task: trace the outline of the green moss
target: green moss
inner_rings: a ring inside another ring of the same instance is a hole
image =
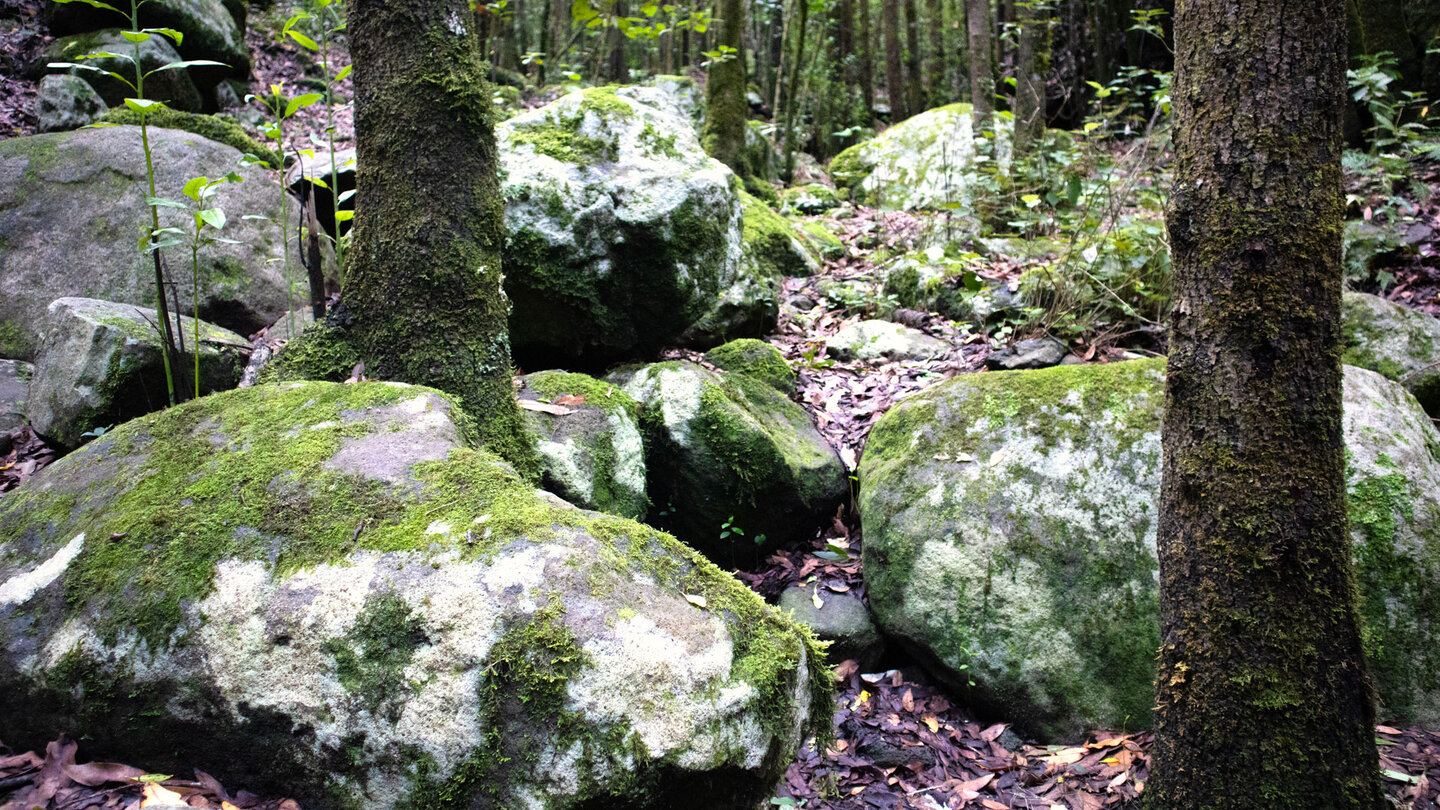
[[[655,128],[652,122],[647,121],[642,129],[639,138],[640,143],[649,150],[651,155],[658,155],[679,161],[683,156],[675,144],[677,135],[673,134],[667,135],[661,135]]]
[[[311,380],[339,382],[349,378],[361,358],[358,351],[347,338],[343,329],[328,324],[318,323],[307,329],[299,336],[289,341],[271,362],[262,369],[260,379],[262,383]]]
[[[790,221],[748,193],[740,191],[743,216],[742,241],[748,255],[766,276],[776,277],[810,275],[811,269],[796,248],[796,230]]]
[[[511,140],[516,143],[531,145],[537,152],[567,163],[588,166],[617,159],[619,146],[617,137],[603,138],[582,134],[581,130],[587,119],[592,117],[592,128],[598,121],[615,120],[624,121],[633,118],[634,110],[630,103],[616,94],[614,86],[582,90],[582,97],[573,112],[553,112],[546,120],[515,125],[511,130]],[[663,149],[662,139],[656,134],[654,148]],[[669,145],[673,150],[673,137]]]
[[[822,222],[813,220],[801,221],[799,225],[802,235],[802,239],[810,250],[815,254],[823,258],[832,260],[842,258],[845,252],[844,243]]]
[[[161,108],[147,114],[146,119],[148,126],[185,131],[235,148],[243,154],[253,155],[265,161],[273,168],[280,166],[280,158],[278,152],[262,144],[248,135],[238,122],[228,117],[190,113],[168,108]],[[102,122],[123,125],[140,125],[140,114],[127,108],[117,107],[109,111],[101,118]]]
[[[584,405],[597,407],[608,413],[622,412],[633,420],[639,421],[640,405],[621,389],[613,384],[582,374],[557,371],[542,371],[524,377],[526,386],[532,389],[544,401],[550,402],[562,396],[584,397]]]
[[[386,714],[392,722],[397,720],[405,692],[413,691],[404,681],[403,674],[418,648],[427,641],[423,620],[415,615],[405,600],[392,592],[369,595],[354,625],[343,639],[331,639],[325,649],[335,657],[338,680],[345,689],[363,699],[374,711]]]
[[[778,349],[763,341],[748,338],[728,342],[706,353],[703,358],[711,364],[730,372],[748,375],[774,388],[787,396],[794,393],[796,378],[795,373]]]
[[[10,320],[0,321],[0,358],[29,360],[33,357],[34,345],[30,335],[18,325]]]

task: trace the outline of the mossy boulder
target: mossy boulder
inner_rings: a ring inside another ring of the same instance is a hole
[[[670,112],[622,97],[614,88],[597,88],[570,93],[547,106],[503,122],[498,127],[507,227],[506,290],[513,304],[509,334],[519,363],[542,367],[595,368],[615,359],[652,352],[670,342],[712,310],[741,274],[741,209],[730,170],[703,152],[690,125]]]
[[[88,82],[110,108],[121,105],[126,97],[134,96],[134,90],[127,84],[100,71],[116,73],[133,83],[135,67],[130,58],[110,57],[82,60],[81,56],[102,52],[123,54],[127,57],[133,56],[135,45],[126,40],[118,28],[107,28],[58,39],[49,46],[41,60],[48,71],[76,76]],[[161,101],[175,109],[193,112],[199,112],[203,105],[201,94],[187,69],[154,72],[145,83],[146,98]],[[169,39],[159,36],[153,36],[139,45],[139,63],[142,70],[148,73],[170,63],[182,60]],[[52,64],[77,64],[85,67],[48,67]]]
[[[42,79],[38,88],[35,105],[38,132],[53,132],[73,130],[92,123],[108,110],[108,106],[95,90],[82,77],[71,75],[47,75]]]
[[[724,344],[706,353],[703,360],[728,372],[746,375],[765,383],[786,396],[794,395],[796,383],[796,374],[779,350],[775,346],[757,339],[739,339]]]
[[[874,138],[846,149],[832,159],[827,169],[836,186],[850,191],[854,199],[883,208],[896,209],[934,208],[950,203],[969,203],[976,181],[976,146],[969,104],[952,104],[920,113],[884,131]],[[1008,117],[1000,116],[997,120],[996,150],[1002,169],[1008,162]]]
[[[963,375],[901,402],[876,423],[859,469],[868,595],[880,626],[983,712],[1015,723],[1024,732],[1049,740],[1072,739],[1089,728],[1147,728],[1153,699],[1154,656],[1160,642],[1156,549],[1157,496],[1160,483],[1163,360]],[[1440,721],[1440,528],[1440,436],[1408,392],[1370,371],[1345,368],[1345,439],[1349,456],[1348,491],[1365,642],[1382,702],[1380,716],[1388,721],[1426,725]]]
[[[743,213],[743,244],[746,258],[758,266],[764,275],[776,278],[784,276],[812,276],[820,269],[816,254],[802,241],[805,233],[798,225],[749,193],[742,191],[740,197]]]
[[[841,205],[841,200],[834,188],[818,183],[812,183],[785,189],[780,195],[784,210],[805,215],[822,214]]]
[[[743,374],[711,371],[694,363],[675,361],[619,371],[608,377],[643,405],[642,422],[648,441],[649,492],[653,505],[650,520],[723,566],[754,568],[776,544],[813,534],[819,518],[832,513],[848,492],[845,470],[836,453],[814,427],[806,411],[768,385]]]
[[[952,258],[943,248],[936,246],[927,249],[903,254],[887,262],[881,270],[883,292],[894,297],[901,307],[937,313],[950,320],[967,324],[978,329],[1008,313],[1018,313],[1023,307],[1020,295],[1010,289],[1008,283],[984,278],[974,272],[975,262],[964,257]]]
[[[179,130],[233,147],[245,155],[252,155],[265,161],[272,166],[280,165],[280,155],[276,150],[250,136],[238,122],[229,116],[192,113],[167,108],[154,110],[147,113],[146,120],[150,127]],[[102,121],[109,124],[139,126],[140,114],[124,106],[107,111],[102,117]]]
[[[703,123],[705,112],[705,101],[704,90],[689,76],[661,74],[650,78],[640,85],[626,85],[616,88],[616,92],[625,98],[668,111],[683,121],[687,121],[698,134]]]
[[[85,739],[90,754],[171,768],[198,766],[228,783],[291,796],[317,809],[512,807],[755,807],[765,800],[804,737],[829,727],[831,686],[812,636],[675,539],[630,521],[576,509],[535,491],[493,455],[467,444],[472,432],[453,402],[434,391],[395,384],[294,383],[239,389],[128,423],[46,469],[0,500],[0,715],[8,744],[33,749],[61,732]]]
[[[0,343],[32,354],[48,304],[59,297],[81,296],[153,307],[155,303],[152,257],[137,250],[138,239],[148,229],[150,214],[145,204],[145,160],[139,127],[119,126],[0,140]],[[224,185],[214,200],[229,216],[224,235],[242,244],[211,245],[199,253],[200,317],[246,335],[275,320],[286,308],[287,295],[280,261],[284,244],[272,224],[245,219],[244,214],[273,215],[282,194],[270,174],[256,167],[241,167],[239,150],[190,133],[153,127],[150,132],[157,187],[162,196],[181,197],[179,191],[193,176],[219,177],[236,170],[245,182]],[[180,302],[192,301],[192,274],[173,252],[171,279]],[[161,207],[161,226],[190,227],[190,212]]]
[[[73,448],[82,442],[82,434],[96,428],[103,429],[165,407],[169,400],[157,311],[136,306],[86,298],[61,298],[50,304],[25,414],[36,432],[61,445]],[[202,321],[198,324],[200,392],[207,394],[236,387],[246,364],[250,343],[242,336]],[[195,364],[195,320],[171,317],[172,330],[180,330],[187,352],[178,355],[171,371],[179,393],[193,392]]]
[[[0,359],[0,454],[8,452],[8,446],[4,446],[6,436],[26,423],[24,416],[34,369],[32,364],[10,359]]]
[[[1343,362],[1375,371],[1400,383],[1411,392],[1431,416],[1440,418],[1440,319],[1373,295],[1350,292],[1345,294],[1343,304],[1343,324],[1345,343]]]
[[[550,411],[522,407],[524,418],[535,439],[536,452],[541,459],[544,488],[577,506],[633,519],[642,519],[648,508],[644,446],[639,427],[640,405],[618,387],[582,374],[544,371],[524,376],[519,396],[522,401],[554,406]]]
[[[856,660],[862,672],[873,672],[882,659],[885,649],[884,641],[861,597],[853,590],[836,592],[815,583],[787,588],[778,599],[778,608],[792,614],[795,620],[808,627],[823,641],[831,642],[827,652],[831,662]]]
[[[941,359],[954,352],[954,347],[919,330],[885,320],[871,319],[853,322],[843,327],[826,342],[827,353],[842,361],[924,361]]]
[[[244,41],[244,31],[240,20],[228,10],[223,0],[147,0],[140,10],[140,25],[146,28],[166,27],[181,31],[183,38],[177,49],[185,59],[202,59],[216,61],[229,66],[229,71],[212,72],[216,78],[203,82],[202,90],[211,87],[228,75],[245,76],[250,72],[251,57]],[[83,34],[103,27],[129,24],[126,17],[79,2],[49,6],[51,31],[57,35]],[[128,5],[116,4],[128,11]],[[128,48],[119,52],[129,53]]]
[[[781,157],[766,131],[771,126],[759,121],[751,119],[746,121],[746,129],[741,159],[747,178],[755,178],[771,183],[779,182]]]

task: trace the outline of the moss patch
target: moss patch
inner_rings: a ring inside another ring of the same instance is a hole
[[[280,157],[278,153],[248,135],[238,122],[228,117],[192,113],[166,108],[160,108],[146,114],[146,121],[149,126],[183,131],[234,147],[243,154],[253,155],[267,162],[272,169],[280,166]],[[127,108],[119,107],[110,110],[101,118],[102,122],[123,125],[138,125],[142,122],[139,113]]]
[[[744,374],[769,385],[787,396],[794,393],[796,381],[795,373],[778,349],[763,341],[748,338],[728,342],[706,353],[703,358],[711,364],[730,372]]]

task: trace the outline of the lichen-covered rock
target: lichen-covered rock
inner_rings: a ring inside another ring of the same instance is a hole
[[[951,320],[969,324],[978,330],[1000,314],[1019,312],[1022,306],[1019,294],[1010,289],[1007,282],[983,278],[974,272],[972,262],[947,256],[943,248],[936,246],[925,250],[903,254],[886,264],[882,269],[883,291],[888,295],[893,295],[902,307],[937,313]]]
[[[834,189],[819,183],[812,183],[786,189],[780,196],[785,210],[807,215],[820,214],[840,206],[842,202]]]
[[[31,364],[16,360],[0,359],[0,438],[25,425],[25,412],[30,384],[33,378],[34,368]],[[7,452],[9,448],[5,448],[2,452]]]
[[[704,92],[690,76],[660,74],[652,77],[641,85],[625,85],[614,88],[619,96],[650,106],[666,110],[690,124],[697,133],[702,126],[705,112]]]
[[[740,339],[721,345],[703,355],[704,360],[728,372],[748,375],[769,385],[787,396],[795,392],[796,374],[779,350],[769,343],[756,339]]]
[[[497,127],[509,239],[506,254],[506,291],[513,303],[510,336],[518,361],[533,365],[598,366],[609,360],[658,349],[696,323],[738,279],[742,257],[741,210],[730,170],[703,152],[690,125],[669,112],[621,97],[613,87],[574,92],[545,107],[504,122]]]
[[[784,276],[810,276],[818,272],[820,266],[816,254],[802,241],[803,229],[752,195],[742,191],[740,195],[743,212],[743,244],[746,258],[757,265],[766,276],[777,278]]]
[[[872,430],[860,467],[868,597],[882,630],[918,655],[977,706],[1045,739],[1070,738],[1086,729],[1147,726],[1153,699],[1154,655],[1159,643],[1156,525],[1161,453],[1159,426],[1163,401],[1163,360],[964,375],[898,403]],[[1381,716],[1393,722],[1432,724],[1440,720],[1440,435],[1405,390],[1369,371],[1345,368],[1345,438],[1349,456],[1348,489],[1365,642],[1382,701]]]
[[[108,28],[58,39],[48,47],[42,61],[47,64],[79,64],[89,67],[48,68],[48,70],[65,72],[83,79],[90,84],[109,107],[120,106],[126,97],[134,96],[134,90],[124,82],[99,71],[114,72],[133,84],[135,68],[131,60],[114,56],[80,61],[80,56],[105,52],[132,56],[135,46],[123,37],[120,28]],[[202,108],[201,95],[187,69],[157,71],[145,83],[145,98],[162,101],[174,109],[197,112]],[[153,36],[139,45],[139,62],[142,70],[148,73],[170,63],[181,61],[181,57],[169,40],[161,36]]]
[[[520,400],[554,405],[563,400],[563,413],[521,408],[527,424],[534,434],[536,451],[541,460],[545,488],[576,506],[638,520],[643,518],[648,508],[644,446],[639,427],[640,405],[620,388],[582,374],[544,371],[523,376]]]
[[[907,119],[873,138],[842,151],[830,163],[829,172],[837,187],[849,189],[855,199],[883,208],[898,209],[932,208],[948,203],[967,203],[970,198],[976,152],[970,104],[953,104],[932,109]],[[1008,163],[1007,118],[997,118],[996,150],[1002,167]]]
[[[1017,370],[1045,368],[1058,365],[1064,361],[1070,353],[1067,344],[1052,336],[1021,340],[991,353],[986,359],[986,367],[995,370]]]
[[[1372,370],[1400,383],[1411,392],[1431,416],[1440,418],[1440,319],[1370,294],[1347,292],[1343,302],[1343,326],[1346,346],[1342,362]]]
[[[940,359],[952,352],[953,347],[918,330],[888,321],[871,319],[858,321],[847,325],[827,340],[826,347],[828,353],[843,361],[909,360],[916,361]]]
[[[119,126],[0,140],[0,356],[30,358],[48,305],[59,297],[78,296],[155,306],[152,258],[137,249],[138,238],[149,227],[149,211],[145,204],[145,160],[138,127]],[[281,193],[274,180],[258,167],[239,167],[240,151],[182,131],[151,128],[150,135],[158,192],[175,198],[187,180],[200,175],[219,177],[236,170],[245,182],[224,185],[214,199],[230,215],[224,235],[243,244],[210,246],[200,252],[200,317],[246,335],[271,322],[287,308],[285,285],[279,260],[283,245],[274,225],[244,219],[242,215],[274,213]],[[191,273],[170,263],[179,301],[192,301]],[[190,227],[190,213],[183,210],[161,208],[161,226]]]
[[[816,519],[834,510],[848,492],[845,470],[835,452],[813,426],[807,412],[766,384],[742,374],[716,373],[690,362],[667,362],[617,372],[608,377],[643,405],[642,424],[648,439],[649,492],[653,505],[651,521],[724,566],[755,567],[775,545],[813,532]]]
[[[830,722],[829,686],[812,637],[724,573],[667,536],[629,521],[572,508],[536,493],[493,455],[464,445],[470,430],[454,404],[437,392],[395,384],[294,383],[243,389],[202,399],[117,428],[0,499],[0,711],[8,744],[34,748],[62,732],[85,737],[92,755],[144,761],[156,768],[198,766],[226,782],[293,795],[308,807],[372,809],[452,807],[755,807],[767,797],[803,737]]]
[[[105,428],[164,407],[169,401],[156,312],[146,308],[86,298],[61,298],[50,304],[25,415],[36,432],[60,444],[72,447],[81,443],[82,434],[95,428]],[[200,391],[207,393],[234,388],[244,370],[249,343],[244,337],[202,321],[200,327]],[[181,318],[179,324],[187,351],[176,358],[181,361],[172,371],[179,391],[193,390],[194,320]]]
[[[741,158],[745,168],[747,177],[759,179],[772,183],[778,182],[781,158],[766,132],[768,125],[762,122],[748,119]]]
[[[230,67],[231,71],[211,72],[217,78],[203,82],[203,88],[209,88],[228,75],[245,76],[250,72],[251,58],[245,42],[242,22],[228,10],[223,0],[148,0],[140,8],[140,25],[147,28],[165,27],[180,31],[184,35],[177,50],[186,59],[202,59],[220,62]],[[80,34],[108,26],[129,25],[126,17],[79,2],[53,5],[50,9],[52,30],[56,35]],[[129,53],[128,49],[119,52]]]
[[[73,130],[92,123],[108,111],[108,106],[90,84],[78,76],[70,75],[47,75],[41,80],[36,97],[35,112],[37,119],[37,128],[41,133]]]
[[[858,663],[861,672],[873,672],[884,654],[884,641],[861,598],[854,591],[834,592],[817,583],[810,586],[790,587],[781,594],[777,605],[783,610],[790,611],[795,620],[809,627],[821,640],[830,642],[827,654],[829,661],[836,662],[853,659]]]

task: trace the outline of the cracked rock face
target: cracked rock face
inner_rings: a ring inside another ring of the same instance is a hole
[[[308,806],[382,808],[470,805],[572,807],[607,801],[638,807],[758,807],[814,723],[828,721],[829,687],[813,638],[734,580],[668,536],[627,520],[580,510],[539,495],[492,454],[466,446],[467,427],[450,400],[431,390],[394,384],[291,383],[242,389],[202,399],[119,426],[0,499],[0,725],[11,745],[34,746],[62,731],[91,740],[95,756],[142,758],[160,768],[186,761],[250,789],[286,789]]]
[[[1132,362],[962,376],[905,399],[879,421],[868,440],[860,471],[868,596],[880,627],[989,710],[1000,712],[1030,734],[1057,740],[1090,728],[1147,726],[1159,629],[1156,553],[1157,500],[1160,480],[1164,361]],[[1385,719],[1400,723],[1432,723],[1440,719],[1440,688],[1433,677],[1440,663],[1435,632],[1440,607],[1440,435],[1406,390],[1367,370],[1345,367],[1345,427],[1347,482],[1362,620]]]

